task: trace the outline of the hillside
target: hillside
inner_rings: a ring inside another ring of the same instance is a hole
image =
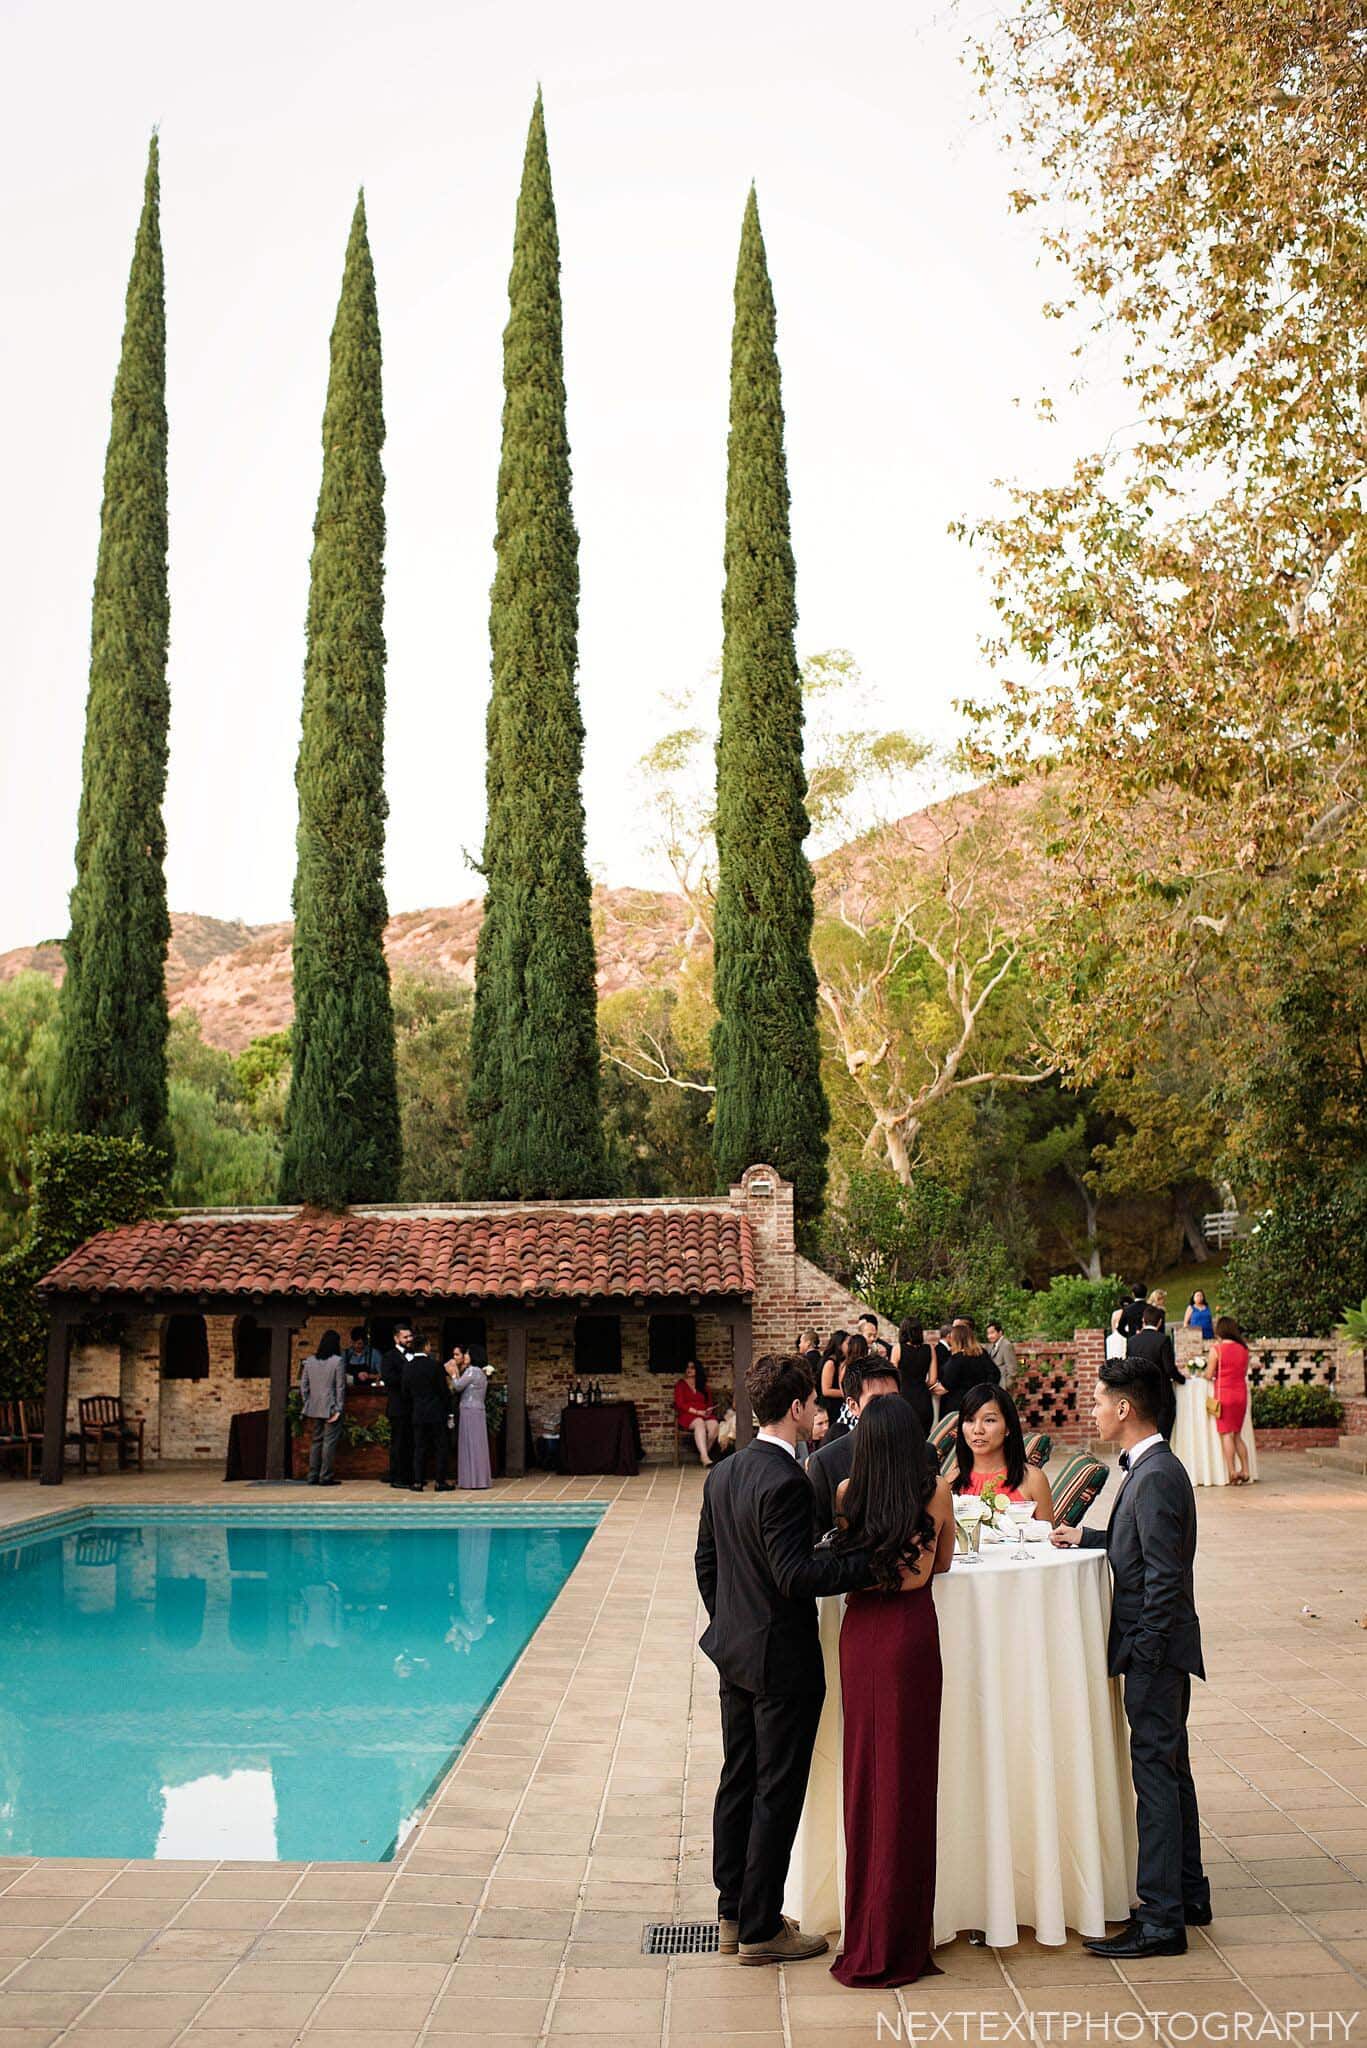
[[[174,911],[166,974],[172,1014],[189,1009],[198,1015],[207,1042],[237,1052],[255,1037],[285,1029],[292,1018],[291,923],[254,926]],[[641,890],[599,888],[593,895],[601,993],[643,985],[657,978],[674,956],[688,923],[682,899]],[[400,913],[387,924],[385,944],[392,971],[447,976],[472,983],[482,903],[474,898],[452,906]],[[51,942],[0,954],[0,981],[34,970],[60,982],[64,968],[59,944]]]
[[[902,893],[908,872],[938,873],[950,852],[981,827],[989,834],[994,848],[990,887],[1005,906],[1045,885],[1048,870],[1028,855],[1042,785],[1030,783],[1016,788],[965,790],[851,841],[816,861],[819,906],[866,918]],[[168,961],[168,989],[172,1013],[188,1009],[198,1015],[206,1041],[235,1053],[256,1037],[286,1029],[292,1017],[290,922],[255,926],[173,911]],[[692,938],[690,913],[682,896],[625,887],[598,887],[593,896],[600,994],[647,986],[667,976]],[[482,905],[478,898],[453,905],[399,913],[386,926],[385,947],[392,971],[450,977],[472,984]],[[63,969],[60,945],[49,942],[0,954],[0,982],[30,969],[60,981]]]

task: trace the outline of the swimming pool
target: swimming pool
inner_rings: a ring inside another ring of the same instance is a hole
[[[579,1560],[601,1509],[428,1510],[348,1509],[303,1515],[296,1509],[85,1511],[0,1538],[0,1855],[380,1861],[391,1855]]]

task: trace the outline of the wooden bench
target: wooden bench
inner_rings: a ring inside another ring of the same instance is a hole
[[[142,1472],[144,1464],[144,1423],[141,1417],[130,1423],[125,1419],[121,1398],[99,1394],[78,1400],[79,1430],[79,1460],[81,1473],[86,1473],[89,1446],[95,1446],[96,1473],[102,1473],[103,1448],[107,1441],[114,1444],[120,1469],[126,1467],[129,1455],[136,1447],[137,1469]]]

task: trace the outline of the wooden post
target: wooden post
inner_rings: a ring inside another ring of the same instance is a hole
[[[265,1479],[268,1484],[282,1484],[289,1476],[288,1466],[290,1453],[287,1411],[290,1383],[292,1326],[282,1319],[271,1321],[269,1413]]]
[[[41,1477],[42,1485],[61,1485],[64,1476],[69,1376],[70,1334],[74,1318],[69,1308],[62,1302],[51,1304],[46,1362],[44,1428]]]
[[[752,1360],[752,1319],[750,1311],[746,1310],[732,1320],[734,1397],[736,1416],[736,1443],[738,1449],[747,1446],[754,1437],[754,1428],[747,1377]]]
[[[527,1406],[526,1393],[527,1324],[518,1319],[507,1326],[507,1357],[508,1389],[505,1441],[505,1472],[507,1477],[522,1477],[526,1467],[525,1455]]]

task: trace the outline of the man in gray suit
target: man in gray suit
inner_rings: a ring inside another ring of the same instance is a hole
[[[306,1358],[301,1369],[300,1388],[304,1416],[312,1421],[308,1484],[333,1486],[341,1483],[333,1475],[336,1447],[341,1433],[346,1391],[346,1375],[339,1334],[330,1330],[323,1333],[315,1354]]]
[[[1095,1953],[1123,1959],[1186,1953],[1185,1925],[1211,1922],[1210,1888],[1201,1863],[1198,1804],[1189,1761],[1187,1725],[1192,1676],[1205,1677],[1192,1577],[1197,1535],[1195,1500],[1189,1476],[1160,1432],[1167,1384],[1157,1364],[1129,1356],[1102,1366],[1094,1398],[1093,1422],[1101,1439],[1121,1445],[1122,1482],[1106,1530],[1055,1528],[1054,1544],[1105,1547],[1114,1580],[1107,1669],[1123,1677],[1138,1825],[1138,1909],[1119,1935],[1084,1942]]]

